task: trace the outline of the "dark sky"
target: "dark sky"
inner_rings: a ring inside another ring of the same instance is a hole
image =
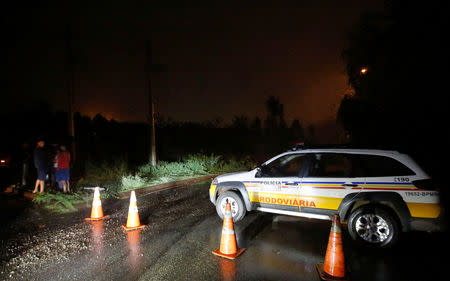
[[[210,1],[219,4],[206,6],[193,4],[181,6],[156,7],[154,3],[121,1],[103,5],[71,1],[15,6],[2,11],[2,27],[9,42],[3,46],[6,63],[2,65],[6,87],[2,99],[2,110],[9,110],[16,105],[30,104],[45,97],[54,108],[64,110],[66,106],[65,73],[65,46],[64,33],[68,23],[73,31],[73,44],[76,66],[75,110],[91,116],[101,112],[106,117],[124,121],[145,120],[147,107],[145,71],[145,40],[152,38],[153,62],[166,65],[165,72],[153,74],[153,89],[159,112],[176,120],[204,121],[219,117],[226,121],[237,115],[265,117],[264,104],[269,95],[278,96],[285,107],[285,116],[288,121],[296,118],[305,124],[316,124],[334,119],[341,98],[348,90],[347,79],[341,53],[346,44],[347,32],[363,11],[374,11],[382,9],[383,1],[298,1],[291,1],[252,1]]]

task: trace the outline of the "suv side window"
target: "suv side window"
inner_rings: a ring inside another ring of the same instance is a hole
[[[319,177],[338,178],[355,177],[359,177],[363,176],[358,164],[357,159],[351,154],[327,153],[319,153],[317,154],[313,154],[309,168],[305,177]]]
[[[413,171],[400,162],[392,158],[384,156],[374,155],[359,155],[360,160],[365,170],[366,177],[377,177],[400,176],[407,176],[416,175]]]
[[[261,177],[299,177],[301,169],[305,163],[306,155],[304,154],[290,154],[281,157],[261,167]]]

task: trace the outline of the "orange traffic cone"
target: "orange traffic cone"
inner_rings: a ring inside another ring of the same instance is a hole
[[[230,203],[226,203],[221,239],[220,248],[211,252],[214,254],[226,258],[230,259],[234,259],[240,255],[245,251],[245,248],[237,249],[236,237],[234,231],[232,218],[231,211],[231,207]]]
[[[135,191],[131,191],[130,201],[128,215],[127,222],[126,226],[122,225],[123,228],[127,231],[143,228],[145,227],[145,225],[141,225],[140,222],[138,211],[136,198]]]
[[[96,187],[95,190],[94,195],[91,212],[91,217],[89,218],[85,218],[85,220],[90,221],[95,221],[104,219],[110,216],[108,215],[104,216],[103,212],[102,207],[100,196],[100,191],[99,187]]]
[[[316,267],[319,273],[319,277],[323,280],[347,280],[348,274],[346,274],[345,263],[342,240],[341,234],[340,217],[336,213],[333,217],[333,220],[328,242],[326,254],[324,264],[317,264]]]

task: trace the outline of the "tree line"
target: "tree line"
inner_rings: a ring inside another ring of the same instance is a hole
[[[350,136],[350,143],[378,147],[389,147],[408,152],[427,166],[428,171],[437,175],[444,172],[436,157],[443,157],[442,148],[448,144],[448,123],[447,119],[448,97],[448,89],[447,84],[449,59],[448,44],[445,40],[449,33],[449,1],[438,1],[422,2],[393,0],[385,2],[385,8],[381,13],[364,13],[349,34],[349,44],[342,54],[345,62],[348,81],[354,91],[343,98],[338,113],[338,119]]]
[[[131,167],[135,167],[148,161],[149,146],[148,124],[143,122],[119,122],[113,119],[109,120],[100,114],[91,118],[78,113],[74,113],[75,135],[74,139],[68,136],[67,130],[68,116],[66,112],[53,112],[48,104],[43,102],[35,108],[19,112],[11,113],[1,118],[2,127],[10,136],[1,140],[3,149],[15,155],[20,155],[25,143],[30,151],[34,148],[37,139],[41,138],[45,139],[48,146],[59,144],[64,144],[68,147],[75,143],[76,159],[75,163],[82,172],[85,162],[96,163],[118,161],[125,161]],[[157,155],[160,160],[170,161],[179,160],[184,156],[197,153],[218,154],[228,156],[250,156],[257,161],[262,161],[273,155],[290,148],[296,141],[305,139],[304,128],[299,120],[294,120],[288,125],[284,118],[283,105],[277,97],[271,95],[266,102],[266,117],[262,120],[258,117],[250,117],[243,115],[233,117],[230,123],[226,124],[220,119],[201,122],[178,121],[162,116],[156,117],[156,131]]]

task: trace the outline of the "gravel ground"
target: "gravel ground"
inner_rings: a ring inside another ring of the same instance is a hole
[[[65,280],[64,276],[54,272],[60,268],[67,268],[73,280],[79,279],[77,269],[85,267],[89,259],[104,259],[100,263],[116,263],[123,255],[127,247],[127,236],[120,226],[126,222],[129,200],[108,199],[102,201],[104,213],[112,216],[98,224],[84,221],[84,217],[89,216],[90,212],[89,206],[74,213],[57,215],[51,213],[37,206],[28,206],[9,222],[5,227],[0,230],[1,243],[0,262],[0,280],[27,280],[34,279],[45,280],[43,276],[51,274],[51,279]],[[142,224],[151,222],[151,234],[162,237],[168,233],[178,240],[183,236],[183,225],[188,229],[190,225],[195,224],[214,211],[213,207],[208,201],[208,193],[198,189],[181,188],[171,191],[162,191],[138,198],[138,206]],[[190,204],[197,200],[202,202],[191,207]],[[205,204],[211,207],[205,211]],[[174,223],[181,227],[173,228]],[[106,251],[108,259],[103,258]],[[145,236],[141,236],[141,240],[146,240]],[[188,208],[190,213],[185,213]]]
[[[69,259],[71,255],[87,251],[91,247],[90,238],[88,234],[90,225],[80,224],[53,230],[45,227],[43,230],[36,234],[22,235],[6,244],[7,254],[5,258],[7,260],[2,266],[1,275],[6,274],[10,277],[20,278],[21,274],[25,271],[40,271],[41,264],[57,264],[65,261]]]
[[[93,247],[90,241],[90,236],[91,226],[80,219],[85,214],[89,212],[89,209],[84,209],[72,214],[56,215],[36,206],[28,207],[1,230],[2,238],[1,242],[2,250],[0,254],[0,279],[10,278],[17,279],[22,279],[21,276],[25,273],[40,271],[43,264],[57,264],[65,261],[75,254],[89,251]]]
[[[0,280],[97,280],[101,281],[128,280],[237,280],[254,281],[269,280],[319,280],[314,266],[323,260],[330,230],[330,222],[256,213],[249,213],[244,220],[234,226],[239,246],[248,250],[233,263],[212,255],[211,251],[217,248],[220,242],[221,222],[208,198],[208,183],[183,188],[138,195],[138,206],[141,223],[149,225],[145,230],[126,233],[120,226],[126,222],[129,200],[108,199],[102,201],[104,213],[112,216],[99,223],[88,223],[82,219],[90,214],[90,206],[75,213],[63,215],[53,215],[37,207],[9,208],[0,201],[0,216],[12,211],[8,221],[0,229]],[[446,265],[449,261],[440,257],[443,250],[449,247],[448,233],[426,233],[418,232],[404,233],[396,246],[387,250],[378,250],[362,246],[349,240],[348,234],[343,234],[347,267],[351,270],[351,280],[393,280],[447,280]],[[417,265],[411,266],[411,261],[418,261]]]

